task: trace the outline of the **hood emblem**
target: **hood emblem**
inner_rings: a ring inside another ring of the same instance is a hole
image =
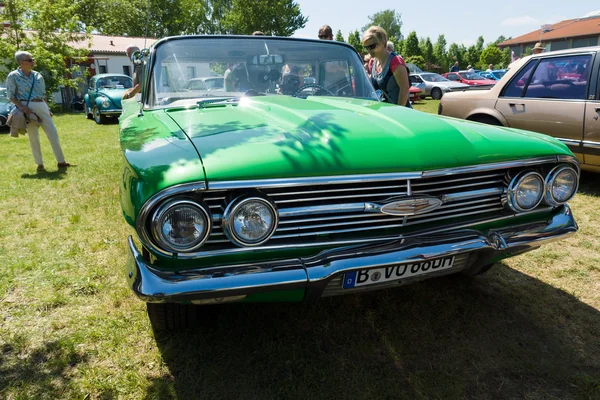
[[[416,196],[414,197],[409,197],[387,203],[381,206],[379,211],[382,213],[391,215],[408,216],[427,213],[440,207],[444,203],[439,198],[430,196]]]

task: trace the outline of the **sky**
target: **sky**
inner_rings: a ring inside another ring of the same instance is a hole
[[[466,1],[456,2],[435,0],[402,2],[397,0],[382,0],[376,1],[354,0],[333,1],[313,0],[294,0],[299,4],[302,14],[309,19],[305,27],[295,32],[294,37],[317,38],[318,29],[325,24],[331,25],[334,34],[340,29],[346,41],[349,33],[366,25],[369,20],[368,16],[387,9],[392,9],[401,14],[402,26],[402,34],[406,37],[412,30],[416,31],[418,37],[429,37],[434,45],[440,34],[444,34],[448,45],[452,43],[463,44],[467,47],[475,43],[479,36],[483,36],[486,44],[494,41],[501,35],[507,37],[516,37],[540,28],[544,24],[556,23],[564,20],[582,17],[591,12],[600,10],[600,2],[593,0],[574,1],[562,0],[508,0],[480,2]]]

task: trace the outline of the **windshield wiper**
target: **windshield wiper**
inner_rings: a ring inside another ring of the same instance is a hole
[[[213,98],[208,98],[200,100],[196,103],[198,107],[204,109],[204,108],[225,107],[229,105],[234,106],[238,106],[240,99],[239,97],[215,97]]]

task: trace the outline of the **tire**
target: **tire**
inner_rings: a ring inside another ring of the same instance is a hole
[[[422,100],[426,99],[427,96],[423,95],[421,95],[418,97]]]
[[[164,331],[175,332],[184,330],[195,325],[197,320],[197,307],[193,305],[180,304],[174,303],[146,303],[147,307],[147,311],[153,331]]]
[[[91,109],[85,103],[85,110],[86,118],[91,120],[92,118],[93,120],[93,114]]]
[[[431,95],[432,99],[436,100],[440,100],[442,98],[443,94],[442,90],[439,88],[436,87],[431,90]]]
[[[473,121],[496,126],[502,126],[502,125],[496,118],[486,115],[480,115],[472,118],[471,121]]]
[[[107,118],[106,116],[101,114],[97,106],[94,106],[92,111],[94,120],[97,124],[104,124],[107,122]]]

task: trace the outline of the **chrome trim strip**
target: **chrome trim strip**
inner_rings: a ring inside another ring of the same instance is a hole
[[[350,191],[355,192],[358,190],[379,190],[386,189],[403,188],[407,186],[404,184],[396,184],[398,185],[376,186],[372,187],[370,186],[366,187],[362,187],[358,189],[355,186],[348,188],[327,189],[321,190],[313,190],[293,192],[288,191],[279,193],[270,193],[269,196],[275,198],[281,196],[288,196],[301,195],[323,193],[331,193],[348,192]]]
[[[392,180],[406,180],[447,176],[451,175],[484,172],[496,169],[504,169],[529,166],[557,162],[557,157],[564,157],[574,160],[576,157],[566,156],[549,156],[529,159],[483,164],[472,166],[451,168],[421,172],[392,173],[374,174],[329,176],[317,177],[307,177],[283,179],[270,179],[238,181],[229,181],[209,182],[208,186],[208,190],[217,190],[251,188],[283,188],[307,185],[348,184]],[[574,161],[564,160],[568,162],[574,162]]]
[[[313,257],[239,264],[194,269],[178,272],[168,272],[160,271],[147,264],[129,236],[128,243],[130,254],[126,270],[129,284],[136,295],[147,302],[182,302],[194,300],[225,297],[277,290],[305,288],[312,292],[310,297],[320,297],[330,280],[344,273],[360,269],[393,266],[403,263],[427,260],[462,254],[477,254],[479,263],[489,262],[494,259],[528,251],[550,242],[572,235],[578,228],[569,207],[565,205],[549,219],[482,232],[465,230],[439,235],[422,235],[400,239],[388,239],[375,246],[371,244],[361,244],[354,246],[344,246],[323,251]]]
[[[443,195],[441,200],[445,203],[454,202],[464,200],[477,198],[495,195],[502,195],[505,190],[503,187],[501,188],[483,189],[459,193]]]
[[[557,139],[564,143],[568,145],[578,146],[583,142],[580,140],[571,139],[563,138],[558,138],[557,136],[556,140]]]
[[[583,146],[589,148],[600,149],[600,142],[586,141],[582,141]]]
[[[440,191],[444,190],[457,189],[467,188],[475,186],[494,184],[502,183],[504,182],[503,178],[498,180],[479,182],[472,182],[462,185],[451,186],[447,186],[435,188],[417,190],[413,191],[413,194],[420,193],[428,193]]]
[[[364,212],[367,203],[362,203],[333,204],[329,205],[299,207],[280,209],[278,215],[282,218],[300,216],[307,215],[336,213],[353,212]]]

